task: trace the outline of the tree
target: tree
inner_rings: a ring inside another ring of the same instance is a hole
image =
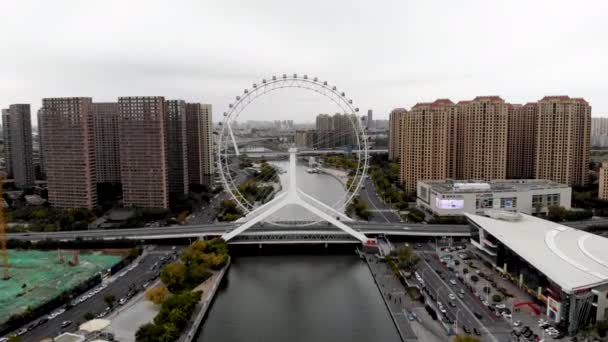
[[[472,336],[464,335],[458,335],[456,336],[455,336],[453,341],[456,342],[479,342],[481,341],[477,338]]]
[[[140,326],[136,332],[135,337],[137,342],[157,342],[160,336],[164,333],[164,329],[160,326],[153,323],[147,323],[147,324]]]
[[[183,263],[179,262],[174,262],[165,266],[161,272],[161,278],[162,282],[166,285],[169,290],[174,293],[184,288],[187,272],[187,268]]]
[[[91,312],[87,312],[86,314],[85,312],[84,319],[87,321],[91,320],[95,318],[95,315]]]
[[[7,342],[22,342],[21,337],[14,335],[13,335],[8,338]]]
[[[564,207],[553,205],[552,205],[548,207],[548,214],[547,218],[552,221],[556,222],[560,222],[564,220],[566,216],[567,212],[567,211]]]
[[[494,294],[492,297],[493,302],[501,302],[502,300],[502,296],[498,294]]]
[[[104,297],[104,301],[106,302],[109,307],[113,307],[114,303],[116,300],[115,296],[112,294],[106,294]]]
[[[407,246],[400,247],[398,256],[400,263],[401,266],[406,266],[402,268],[404,268],[407,270],[411,270],[416,264],[419,260],[419,259],[414,252],[411,246],[407,245]]]
[[[156,287],[148,289],[145,293],[145,298],[157,305],[161,304],[168,298],[170,294],[168,290],[165,286],[158,286],[160,287]]]

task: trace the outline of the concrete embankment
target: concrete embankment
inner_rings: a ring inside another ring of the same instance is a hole
[[[405,293],[400,285],[396,280],[386,265],[382,262],[380,262],[372,256],[366,255],[365,260],[388,311],[400,337],[403,342],[410,342],[419,341],[404,313],[399,307],[403,300]],[[401,297],[398,303],[395,299]]]
[[[196,334],[200,327],[215,297],[217,290],[227,271],[231,264],[231,260],[229,257],[228,261],[224,267],[210,279],[195,289],[199,289],[203,290],[203,294],[200,303],[197,305],[193,314],[194,319],[190,323],[186,331],[184,332],[179,340],[181,342],[192,342],[196,336]]]

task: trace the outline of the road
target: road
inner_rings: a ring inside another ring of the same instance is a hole
[[[384,222],[389,223],[393,222],[397,223],[402,221],[397,211],[396,211],[388,204],[387,204],[379,197],[374,184],[371,178],[366,177],[363,184],[365,188],[360,191],[361,197],[370,205],[370,209],[373,213],[373,218],[369,221],[374,222]]]
[[[442,264],[438,260],[435,253],[431,252],[420,253],[423,257],[418,266],[418,272],[425,282],[427,293],[443,303],[449,318],[454,321],[458,318],[457,323],[458,333],[462,333],[463,325],[466,325],[472,332],[474,327],[482,333],[483,340],[496,342],[508,341],[511,330],[507,321],[501,317],[497,317],[477,298],[473,294],[456,275],[451,272]],[[449,300],[449,294],[453,292],[456,296],[455,300]],[[463,299],[456,295],[462,290],[464,290]],[[455,280],[456,285],[450,284],[450,279]],[[448,305],[450,301],[454,302],[455,307]],[[480,319],[475,316],[475,312],[483,318]],[[437,315],[442,315],[439,311]]]
[[[133,270],[129,271],[122,277],[117,277],[104,289],[84,302],[78,304],[51,320],[33,329],[21,336],[23,341],[38,341],[47,337],[54,337],[63,332],[74,332],[78,330],[78,325],[86,321],[84,317],[88,312],[96,315],[104,310],[108,306],[103,297],[109,294],[113,294],[117,301],[115,305],[118,306],[118,302],[121,298],[125,297],[130,290],[136,288],[141,290],[144,283],[150,282],[154,275],[160,273],[161,258],[173,253],[170,247],[163,246],[147,251]],[[68,320],[73,321],[71,325],[64,329],[60,327],[61,322]],[[128,265],[117,274],[125,272],[130,265]],[[150,268],[156,263],[158,263],[154,269]]]
[[[77,238],[96,239],[144,239],[191,238],[206,236],[218,236],[235,228],[232,223],[218,223],[216,224],[190,225],[178,226],[103,230],[94,230],[47,232],[13,233],[7,234],[8,239],[29,240],[34,241],[48,239],[72,240]],[[416,236],[446,236],[451,235],[468,236],[470,229],[468,225],[440,225],[422,224],[368,223],[354,222],[348,224],[354,229],[365,234],[380,234],[405,236],[409,235]],[[253,227],[242,234],[246,235],[266,233],[279,235],[297,232],[312,233],[340,233],[341,231],[334,227],[327,224],[322,224],[317,226],[295,227],[284,227],[268,225]]]

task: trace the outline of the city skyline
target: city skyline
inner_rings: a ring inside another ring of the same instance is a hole
[[[75,4],[66,0],[49,3],[8,2],[2,5],[3,13],[13,13],[0,23],[0,29],[7,33],[0,38],[5,51],[0,61],[0,103],[30,103],[34,113],[43,97],[89,96],[104,103],[122,95],[132,96],[162,94],[167,97],[212,104],[220,113],[254,80],[282,74],[296,73],[319,77],[345,91],[363,111],[373,108],[377,119],[387,119],[391,109],[433,100],[439,94],[452,98],[472,98],[476,95],[499,95],[515,104],[547,95],[580,94],[594,105],[596,116],[608,116],[607,80],[606,49],[600,44],[607,25],[598,13],[606,13],[608,4],[597,1],[558,6],[547,1],[494,4],[476,0],[466,5],[434,2],[373,4],[336,2],[331,4],[286,4],[274,1],[252,4],[245,2],[221,4],[202,4],[192,1],[162,5],[137,2],[121,3]],[[253,118],[270,119],[288,111],[294,117],[332,111],[326,100],[304,94],[295,96],[279,94],[250,108]],[[565,41],[572,42],[570,49],[562,49]],[[571,15],[578,12],[591,14],[587,16]],[[136,9],[138,16],[126,15]],[[166,25],[150,25],[161,20]]]

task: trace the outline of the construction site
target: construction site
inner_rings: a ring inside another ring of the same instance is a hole
[[[11,315],[20,314],[28,310],[28,308],[33,309],[58,296],[65,291],[70,290],[81,284],[100,272],[106,273],[107,269],[121,260],[121,256],[105,254],[100,252],[81,253],[73,251],[7,250],[7,255],[10,262],[8,270],[9,277],[0,281],[0,324],[6,322]]]

